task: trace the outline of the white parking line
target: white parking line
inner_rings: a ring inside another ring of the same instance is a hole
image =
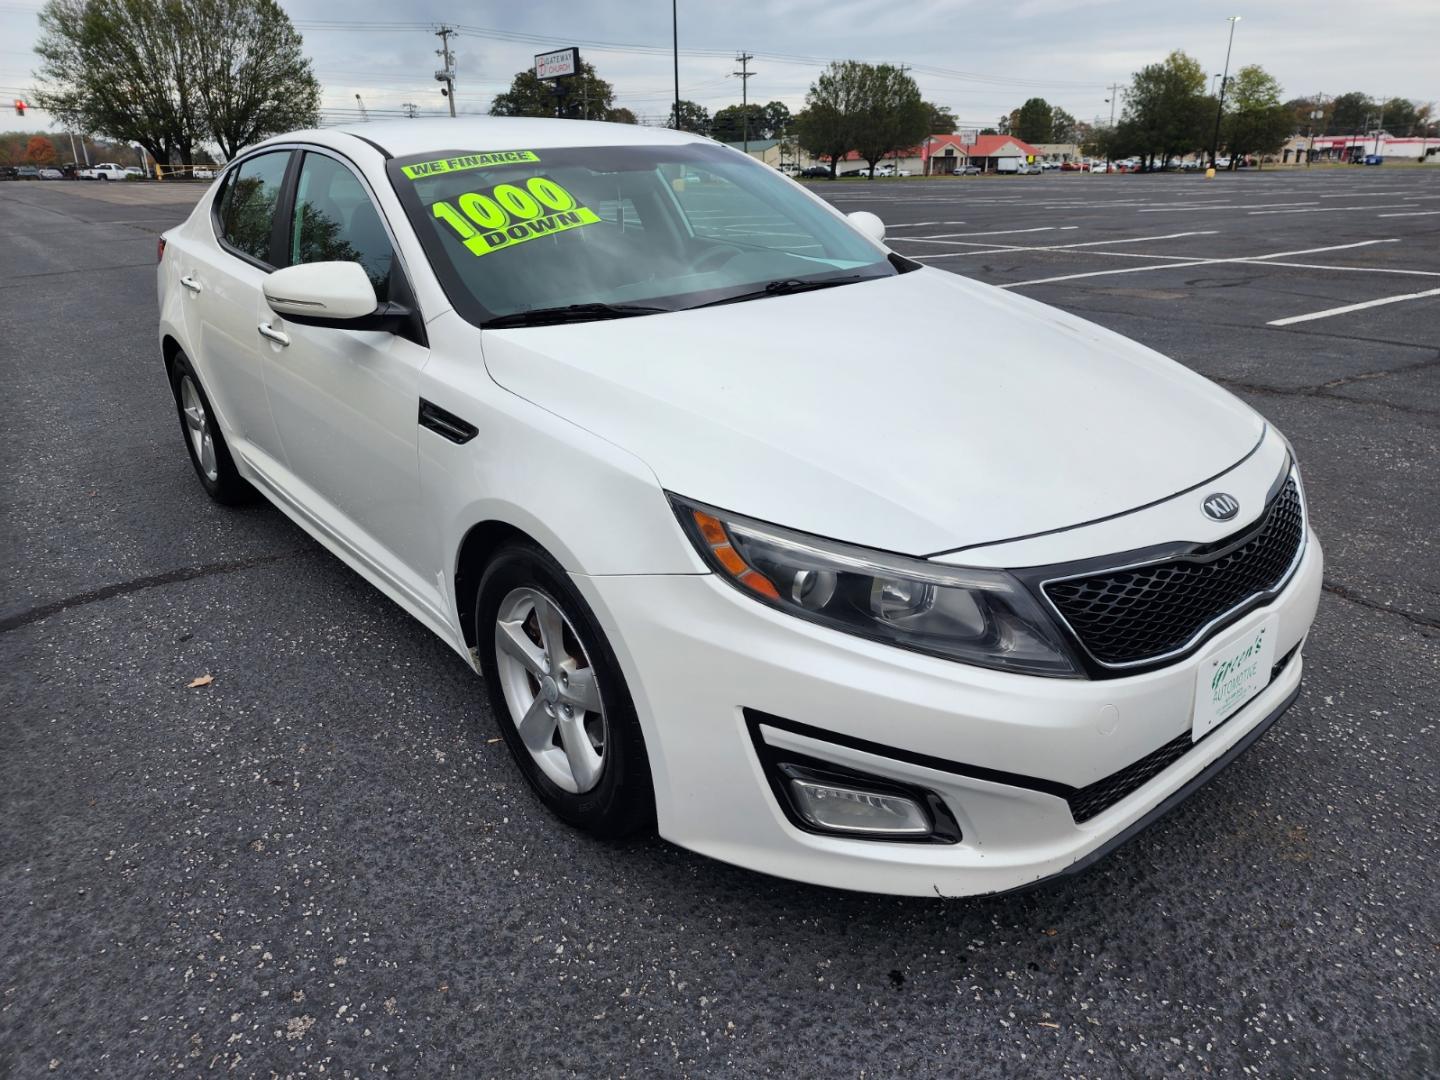
[[[1137,213],[1178,213],[1202,210],[1234,209],[1243,210],[1257,210],[1268,207],[1298,207],[1319,206],[1316,202],[1285,202],[1266,204],[1198,204],[1164,208],[1143,209]],[[1287,212],[1285,211],[1271,211],[1275,212]]]
[[[1292,214],[1326,212],[1341,212],[1399,208],[1405,204],[1389,204],[1378,206],[1373,205],[1365,206],[1317,207],[1308,209],[1255,209],[1250,211],[1250,216],[1276,214]]]
[[[1034,233],[1043,231],[1076,230],[1079,226],[1045,226],[1020,229],[998,230],[971,233],[937,234],[921,237],[897,236],[889,239],[911,242],[928,242],[943,243],[955,238],[984,236],[1023,234]]]
[[[1300,255],[1370,246],[1375,244],[1400,242],[1398,238],[1368,240],[1346,244],[1279,252],[1256,256],[1201,259],[1185,262],[1158,263],[1151,265],[1088,272],[1002,284],[997,287],[1007,289],[1032,285],[1055,283],[1104,276],[1208,265],[1262,262],[1268,260]]]
[[[1387,213],[1376,215],[1381,218],[1390,218],[1440,215],[1440,210],[1435,211],[1415,211],[1395,213]]]
[[[1375,307],[1416,299],[1440,296],[1440,288],[1432,290],[1377,299],[1343,306],[1302,315],[1293,316],[1268,322],[1266,325],[1279,327],[1346,314]]]

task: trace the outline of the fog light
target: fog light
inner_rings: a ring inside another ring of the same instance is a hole
[[[790,787],[797,812],[815,828],[833,832],[901,836],[926,836],[933,832],[928,815],[916,801],[897,794],[872,791],[818,780],[791,777]]]

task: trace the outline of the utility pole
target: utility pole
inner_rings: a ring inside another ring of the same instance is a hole
[[[363,122],[369,122],[368,112],[363,102],[361,95],[357,92],[354,96],[358,106],[361,120]]]
[[[1212,144],[1211,169],[1215,169],[1218,156],[1218,147],[1223,109],[1224,98],[1228,83],[1228,72],[1235,29],[1235,25],[1242,17],[1238,16],[1227,17],[1230,24],[1229,38],[1224,69],[1221,80],[1217,108],[1217,113]]]
[[[1308,168],[1312,163],[1313,159],[1315,130],[1316,122],[1324,119],[1324,99],[1322,95],[1319,99],[1320,107],[1311,111],[1310,116],[1311,123],[1309,137],[1309,145],[1306,164]]]
[[[755,73],[748,70],[748,62],[754,58],[752,54],[742,53],[736,57],[736,62],[740,63],[742,67],[741,71],[732,72],[733,76],[742,78],[742,119],[743,147],[744,151],[748,156],[748,79]]]
[[[410,119],[415,119],[418,114],[418,106],[413,103],[404,103],[401,107],[406,117]]]
[[[436,55],[442,57],[444,67],[435,73],[435,78],[445,83],[446,87],[445,93],[449,103],[450,115],[453,119],[456,115],[456,109],[454,91],[454,62],[449,43],[449,37],[457,32],[454,28],[442,23],[435,35],[442,39],[442,49],[436,51]]]
[[[1382,99],[1380,106],[1379,117],[1376,126],[1375,134],[1374,155],[1379,156],[1380,140],[1383,127],[1385,101]]]
[[[895,153],[894,174],[894,178],[898,179],[900,174],[900,158],[901,148],[897,147]],[[902,80],[911,67],[902,63],[897,66]],[[923,147],[920,155],[923,159]]]
[[[1115,121],[1115,106],[1118,95],[1121,88],[1120,84],[1112,84],[1107,88],[1110,92],[1110,97],[1106,99],[1110,105],[1110,117],[1109,126],[1113,129]]]
[[[678,66],[678,19],[677,0],[672,0],[672,45],[674,72],[674,111],[672,115],[672,127],[678,130],[680,126],[680,96]]]

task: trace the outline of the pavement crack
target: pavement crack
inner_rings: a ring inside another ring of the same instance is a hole
[[[1353,376],[1314,386],[1288,388],[1248,382],[1223,376],[1209,376],[1212,381],[1232,390],[1268,396],[1295,397],[1307,397],[1353,405],[1372,406],[1409,415],[1429,417],[1440,416],[1440,410],[1376,398],[1357,398],[1334,392],[1334,387],[1347,385],[1353,382],[1365,381],[1365,376]],[[1387,373],[1377,373],[1367,377],[1378,378]]]
[[[306,548],[234,560],[180,568],[159,574],[137,578],[87,591],[45,604],[0,616],[0,633],[6,633],[56,614],[78,607],[141,591],[181,582],[236,572],[254,567],[314,554],[315,548]]]
[[[1370,599],[1333,580],[1325,579],[1322,587],[1324,592],[1365,608],[1397,616],[1414,625],[1431,629],[1440,629],[1440,619],[1393,607]]]

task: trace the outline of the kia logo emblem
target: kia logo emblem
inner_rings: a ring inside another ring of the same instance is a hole
[[[1228,493],[1218,492],[1206,496],[1202,503],[1202,509],[1206,516],[1216,521],[1227,521],[1232,519],[1237,515],[1240,505],[1237,499]]]

